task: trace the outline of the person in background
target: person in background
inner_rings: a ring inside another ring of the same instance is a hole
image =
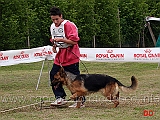
[[[57,7],[52,7],[50,10],[50,14],[52,22],[53,22],[50,27],[50,30],[52,38],[50,40],[53,44],[53,52],[56,53],[57,53],[54,60],[54,63],[52,68],[50,72],[50,76],[51,84],[53,79],[54,81],[54,75],[57,73],[61,66],[65,69],[64,70],[72,73],[76,75],[79,75],[80,73],[79,67],[80,55],[80,51],[79,47],[78,42],[80,39],[78,35],[78,30],[76,26],[73,22],[71,22],[68,20],[64,20],[60,9]],[[63,105],[67,103],[66,99],[65,101],[66,94],[63,88],[61,83],[57,83],[56,85],[50,84],[52,85],[52,89],[56,99],[55,101],[50,104],[54,106],[59,105]],[[74,104],[69,106],[70,107],[74,107],[78,106],[76,100]],[[84,102],[82,102],[81,107],[84,107]],[[56,47],[60,48],[59,49],[58,52],[57,52]]]

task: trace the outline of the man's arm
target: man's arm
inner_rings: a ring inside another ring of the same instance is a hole
[[[74,45],[75,44],[76,44],[78,43],[69,39],[59,38],[54,38],[54,41],[57,42],[63,42]]]

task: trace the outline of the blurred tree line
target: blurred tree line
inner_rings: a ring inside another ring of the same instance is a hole
[[[49,39],[51,38],[49,29],[52,22],[50,18],[50,8],[53,6],[58,6],[62,10],[64,18],[74,22],[77,26],[79,31],[79,35],[81,39],[79,43],[80,47],[139,47],[154,47],[152,39],[148,29],[145,25],[145,19],[147,16],[160,17],[160,0],[0,0],[0,51],[6,50],[17,49],[31,48],[38,47],[46,45],[51,45]],[[150,24],[156,39],[157,39],[160,32],[160,22],[155,21],[151,21]],[[146,40],[142,41],[142,36]],[[141,45],[145,42],[145,46]]]

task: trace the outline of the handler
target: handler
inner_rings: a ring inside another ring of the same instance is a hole
[[[55,52],[56,53],[57,53],[56,55],[55,57],[53,66],[50,72],[50,77],[51,83],[53,79],[54,81],[54,75],[57,73],[61,66],[63,67],[65,71],[68,71],[76,75],[79,75],[80,73],[79,67],[80,53],[78,42],[80,39],[78,35],[78,30],[76,26],[73,22],[71,22],[68,20],[64,20],[61,12],[59,8],[57,7],[53,7],[50,9],[50,13],[51,19],[53,22],[51,25],[50,30],[52,38],[50,41],[54,43],[53,48],[53,52]],[[52,84],[52,89],[56,99],[51,105],[63,105],[67,103],[66,99],[65,101],[66,94],[63,88],[61,83],[59,83],[55,85]],[[74,104],[69,106],[69,107],[73,107],[73,108],[77,106],[77,103],[76,100]],[[57,52],[55,47],[59,47],[59,49],[58,53]],[[81,105],[81,107],[84,107],[84,101]]]

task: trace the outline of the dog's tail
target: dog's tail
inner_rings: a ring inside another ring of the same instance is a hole
[[[135,76],[132,76],[131,78],[131,82],[132,82],[131,86],[128,87],[124,85],[120,82],[118,81],[117,83],[120,90],[122,90],[122,92],[129,93],[135,91],[137,89],[138,83],[137,78],[136,80]]]

